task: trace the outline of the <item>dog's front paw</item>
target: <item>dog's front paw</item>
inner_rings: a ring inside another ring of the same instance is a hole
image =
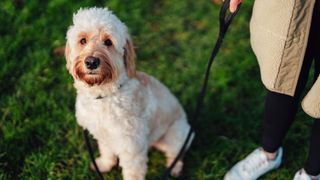
[[[98,158],[95,159],[95,160],[100,172],[106,173],[104,172],[109,172],[116,163],[116,161],[108,160],[109,159],[104,159],[100,157]],[[91,163],[90,166],[91,169],[95,171],[96,170],[93,163]]]

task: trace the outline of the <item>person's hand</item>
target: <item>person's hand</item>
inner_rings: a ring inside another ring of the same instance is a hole
[[[243,0],[231,0],[230,3],[229,9],[231,13],[235,12],[238,6]]]

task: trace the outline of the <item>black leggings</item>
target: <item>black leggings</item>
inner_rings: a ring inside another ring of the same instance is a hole
[[[264,150],[271,153],[276,152],[281,145],[293,121],[299,105],[301,95],[307,83],[310,69],[314,59],[316,72],[314,77],[318,77],[320,64],[320,17],[319,19],[320,11],[320,5],[319,0],[317,0],[314,9],[312,22],[309,37],[308,43],[302,67],[294,96],[290,96],[269,91],[267,93],[265,103],[265,109],[263,123],[263,127],[262,146]],[[307,173],[314,176],[320,174],[320,119],[315,119],[312,128],[310,142],[310,148],[308,158],[304,168]]]

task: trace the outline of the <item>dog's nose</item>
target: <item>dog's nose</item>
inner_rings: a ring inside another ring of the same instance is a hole
[[[97,69],[97,68],[100,64],[100,59],[92,56],[88,56],[85,60],[85,64],[87,68],[91,70],[96,69]]]

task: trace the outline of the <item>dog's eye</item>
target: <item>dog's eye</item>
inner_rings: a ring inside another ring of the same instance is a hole
[[[86,44],[87,40],[86,42],[86,38],[82,38],[80,41],[80,42],[82,45]]]
[[[112,42],[110,39],[108,39],[104,41],[104,45],[108,46],[112,46],[113,43]]]

